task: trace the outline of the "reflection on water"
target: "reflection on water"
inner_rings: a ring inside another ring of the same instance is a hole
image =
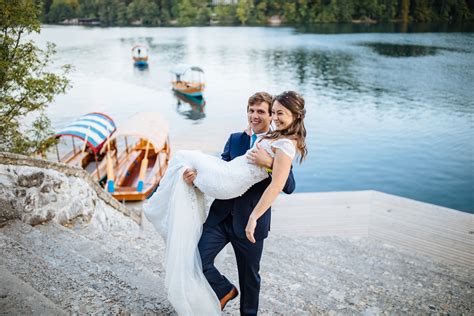
[[[57,64],[72,63],[76,70],[71,76],[73,87],[66,95],[59,96],[48,112],[56,128],[85,113],[96,111],[110,114],[119,125],[137,111],[159,111],[170,121],[171,142],[184,148],[207,147],[199,149],[214,153],[222,150],[229,133],[242,130],[247,126],[245,111],[248,97],[257,91],[267,91],[273,94],[295,89],[305,97],[307,110],[306,117],[308,156],[303,165],[294,164],[298,192],[357,190],[373,189],[474,213],[474,176],[472,120],[474,93],[470,83],[474,82],[474,35],[470,33],[434,33],[457,31],[450,26],[430,26],[423,30],[432,33],[409,33],[422,26],[405,25],[406,30],[398,29],[401,25],[319,25],[309,34],[290,28],[238,27],[134,28],[97,28],[45,26],[38,38],[38,42],[54,41],[57,45]],[[178,63],[199,64],[206,72],[206,100],[186,100],[170,93],[170,70]],[[149,46],[149,68],[143,72],[131,66],[130,48],[138,42]],[[414,58],[386,58],[389,56],[418,56]]]
[[[149,66],[148,67],[148,63],[134,63],[134,67],[137,71],[142,72],[144,72],[148,70]]]
[[[204,97],[195,97],[187,96],[177,92],[174,92],[174,96],[176,97],[176,111],[187,119],[194,121],[199,121],[205,118],[206,116],[204,109],[206,103]]]
[[[268,72],[272,73],[275,77],[280,76],[285,76],[289,74],[295,78],[298,85],[309,84],[319,87],[330,87],[337,90],[351,90],[356,91],[360,90],[360,84],[350,70],[353,65],[354,61],[353,57],[347,53],[341,52],[318,51],[303,49],[298,49],[294,51],[270,51],[265,54],[266,68]]]
[[[433,23],[378,23],[372,24],[362,23],[358,24],[352,23],[337,23],[319,24],[303,27],[299,27],[296,31],[303,33],[330,34],[357,33],[402,33],[409,32],[407,33],[438,32],[474,32],[474,23],[469,22],[461,24]]]
[[[441,49],[436,47],[417,45],[405,45],[382,43],[363,43],[362,46],[369,47],[379,54],[384,56],[393,57],[416,57],[434,55]]]

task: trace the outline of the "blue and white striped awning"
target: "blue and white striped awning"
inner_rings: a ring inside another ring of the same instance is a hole
[[[108,116],[102,113],[92,112],[94,113],[89,113],[81,117],[76,121],[73,122],[55,134],[55,137],[70,136],[79,138],[85,141],[87,137],[87,143],[94,153],[97,153],[105,142],[117,128],[113,120]]]

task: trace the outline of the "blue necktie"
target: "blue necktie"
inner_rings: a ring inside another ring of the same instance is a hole
[[[257,135],[254,133],[253,135],[252,133],[250,147],[251,149],[257,139]]]

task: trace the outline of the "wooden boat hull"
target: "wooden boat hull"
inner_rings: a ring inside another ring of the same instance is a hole
[[[150,150],[147,157],[148,161],[145,176],[140,185],[140,169],[145,156],[145,141],[141,141],[127,152],[123,152],[119,155],[114,167],[114,173],[116,176],[116,181],[114,181],[112,190],[106,186],[106,188],[113,197],[120,201],[136,201],[145,200],[153,194],[157,187],[167,168],[170,154],[168,142],[162,150],[157,153]]]
[[[182,81],[178,82],[174,81],[173,80],[172,85],[174,91],[190,97],[198,98],[202,98],[203,90],[204,92],[205,84],[203,83],[193,83]]]
[[[148,66],[148,58],[147,56],[145,57],[133,57],[134,63],[135,66],[141,68],[149,67]]]

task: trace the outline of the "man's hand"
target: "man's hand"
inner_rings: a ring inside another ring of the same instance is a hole
[[[273,163],[273,159],[265,149],[261,148],[261,146],[257,143],[255,148],[250,151],[247,155],[247,159],[249,163],[257,165],[266,168],[272,168]]]
[[[197,176],[197,173],[196,169],[192,168],[190,169],[186,169],[183,174],[183,179],[188,185],[192,185]]]
[[[249,218],[247,225],[245,229],[246,236],[250,242],[255,243],[256,241],[254,237],[255,227],[256,229],[257,224],[257,220],[251,215]]]

